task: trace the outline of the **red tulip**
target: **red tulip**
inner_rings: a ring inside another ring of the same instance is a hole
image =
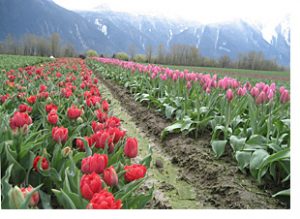
[[[20,104],[19,107],[19,112],[26,112],[31,113],[32,109],[33,108],[25,104]]]
[[[107,131],[100,131],[98,132],[93,135],[92,136],[93,141],[95,144],[95,146],[96,148],[100,148],[104,149],[106,144],[108,144],[109,148],[113,147],[113,138],[111,137],[109,132]]]
[[[107,101],[105,100],[103,100],[102,103],[102,109],[105,113],[106,112],[109,110],[109,105]]]
[[[112,128],[116,127],[120,127],[120,119],[116,117],[113,116],[107,119],[105,124],[107,128],[108,127]]]
[[[0,102],[3,103],[9,98],[9,94],[5,94],[7,95],[0,95]]]
[[[29,204],[29,205],[33,207],[36,206],[37,206],[37,205],[39,201],[39,195],[38,191],[37,191],[33,193],[30,199]],[[23,193],[24,198],[26,198],[26,197],[33,189],[31,185],[30,184],[27,188],[23,187],[24,188],[20,188],[22,193]]]
[[[40,93],[43,92],[47,90],[47,86],[43,84],[41,84],[39,88],[39,91]]]
[[[102,182],[100,176],[94,172],[90,174],[84,174],[81,179],[80,182],[80,189],[81,193],[84,198],[89,200],[92,199],[93,195],[96,193],[100,192],[102,189]]]
[[[58,120],[58,115],[57,115],[55,110],[52,111],[48,114],[47,119],[49,123],[54,125],[57,124]]]
[[[53,140],[59,143],[60,142],[66,142],[66,141],[68,137],[68,129],[63,127],[54,127],[52,130],[52,136]]]
[[[19,112],[15,112],[12,118],[10,118],[10,125],[11,129],[15,130],[16,128],[20,128],[31,124],[32,122],[32,120],[30,116],[26,113]]]
[[[105,126],[104,128],[104,124],[94,121],[92,121],[91,125],[94,132],[95,133],[99,131],[104,130]]]
[[[27,102],[31,104],[34,104],[36,101],[37,97],[35,96],[31,96],[27,98]]]
[[[96,112],[97,119],[98,117],[99,122],[104,123],[107,119],[108,118],[107,114],[103,112],[99,109],[99,110],[94,111]]]
[[[73,105],[69,108],[68,108],[67,112],[67,116],[71,119],[76,119],[81,116],[82,112],[82,110],[77,108],[77,107]]]
[[[101,192],[94,194],[94,195],[87,206],[87,209],[119,209],[122,207],[122,203],[121,200],[117,200],[115,201],[113,194],[105,190],[102,190]]]
[[[95,172],[99,174],[103,172],[106,167],[108,163],[108,156],[105,154],[95,154],[92,156],[87,157],[83,159],[82,160],[81,167],[81,171],[84,173],[90,173]]]
[[[109,128],[108,131],[109,132],[112,137],[113,135],[113,143],[116,144],[121,139],[125,136],[126,132],[127,131],[122,131],[118,128],[114,127],[116,128]]]
[[[147,169],[144,165],[138,164],[134,164],[132,165],[123,167],[126,172],[124,176],[126,182],[130,182],[144,177],[146,173]]]
[[[138,143],[136,139],[137,138],[127,138],[125,145],[124,150],[125,155],[130,158],[135,158],[137,156],[138,152]]]
[[[118,176],[113,166],[108,167],[110,168],[105,169],[103,174],[103,178],[105,182],[108,186],[114,186],[118,184]]]
[[[45,106],[45,108],[47,113],[51,112],[53,110],[57,111],[58,108],[55,104],[51,103]]]
[[[33,162],[33,168],[36,169],[34,170],[38,172],[38,164],[40,159],[42,159],[41,163],[41,167],[43,170],[47,170],[49,168],[49,164],[47,159],[46,158],[41,156],[37,156],[37,158],[36,156]]]

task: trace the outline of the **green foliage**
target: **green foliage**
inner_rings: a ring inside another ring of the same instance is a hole
[[[86,55],[89,57],[94,57],[98,56],[98,55],[97,51],[93,50],[89,49],[91,50],[87,50],[86,53]]]
[[[143,63],[147,62],[146,61],[146,56],[142,54],[138,54],[134,56],[133,59],[134,62]]]
[[[130,60],[129,59],[129,57],[127,53],[123,52],[120,52],[115,54],[115,58],[126,61]]]

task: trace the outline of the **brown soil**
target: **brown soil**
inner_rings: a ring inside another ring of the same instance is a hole
[[[220,159],[215,159],[213,155],[209,144],[210,138],[209,133],[204,133],[198,140],[180,135],[170,135],[162,142],[160,138],[161,131],[167,126],[171,124],[158,113],[135,101],[132,94],[124,88],[119,86],[115,83],[108,80],[104,80],[98,73],[97,75],[103,84],[107,86],[115,98],[120,101],[122,106],[135,120],[136,125],[145,133],[145,135],[158,145],[163,145],[162,150],[170,156],[173,164],[176,164],[180,169],[180,174],[178,178],[191,184],[196,188],[197,192],[196,197],[200,204],[204,208],[221,208],[254,209],[266,209],[289,208],[288,204],[284,203],[277,199],[271,198],[271,192],[261,189],[251,177],[243,175],[238,169],[233,159],[231,154],[227,151],[226,155]],[[165,206],[161,208],[169,208]]]

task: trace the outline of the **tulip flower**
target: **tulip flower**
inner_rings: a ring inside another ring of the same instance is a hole
[[[147,171],[147,169],[144,165],[138,164],[134,164],[129,166],[126,165],[124,168],[124,169],[126,172],[124,176],[126,182],[130,182],[144,177]]]
[[[53,110],[57,111],[58,108],[55,104],[51,103],[49,105],[48,103],[45,107],[47,113],[49,113]]]
[[[48,114],[47,119],[49,123],[54,125],[57,124],[58,120],[58,116],[55,110],[52,111]]]
[[[124,150],[125,155],[130,158],[135,158],[137,156],[138,152],[138,143],[136,139],[137,138],[127,138],[125,145]]]
[[[53,140],[59,143],[62,142],[66,142],[68,137],[68,129],[63,127],[54,127],[52,130],[52,136]]]
[[[41,167],[43,170],[47,170],[49,168],[49,164],[47,159],[44,157],[40,156],[36,156],[33,162],[33,170],[34,168],[36,172],[40,171],[38,169],[38,164],[40,160],[41,159],[42,159],[41,162]]]
[[[104,170],[103,174],[103,178],[105,182],[108,186],[114,186],[118,184],[118,176],[113,166],[110,166],[110,167]]]
[[[27,102],[30,104],[34,104],[36,101],[37,97],[35,96],[31,96],[27,98]]]
[[[72,105],[69,109],[68,107],[67,114],[68,118],[72,119],[76,119],[81,116],[82,112],[82,110],[77,108],[76,106]]]
[[[106,112],[109,110],[109,105],[107,101],[105,100],[103,100],[102,103],[102,109],[105,113]]]
[[[233,93],[231,89],[228,89],[226,93],[226,97],[229,103],[230,102],[231,102],[234,96],[233,97]]]
[[[37,191],[33,193],[31,197],[29,202],[29,206],[33,207],[36,206],[37,206],[38,203],[40,198],[39,195],[38,191]],[[22,193],[23,193],[24,198],[26,198],[26,197],[33,189],[31,185],[30,185],[26,188],[27,187],[20,188]]]
[[[81,167],[81,171],[84,173],[90,173],[95,172],[99,174],[103,172],[106,167],[108,163],[108,156],[105,154],[95,154],[92,156],[87,157],[83,159],[82,160]]]
[[[91,200],[94,194],[100,192],[102,189],[102,182],[100,176],[96,173],[94,172],[90,174],[84,174],[81,179],[80,182],[80,189],[82,196],[86,199]]]
[[[11,129],[15,130],[15,129],[19,128],[26,127],[32,123],[32,120],[30,116],[26,113],[19,112],[15,112],[13,116],[13,117],[10,118],[10,125]]]
[[[94,195],[87,206],[87,209],[119,209],[122,207],[122,203],[121,200],[115,200],[115,199],[112,193],[111,193],[106,190],[102,190],[101,192],[94,194]]]

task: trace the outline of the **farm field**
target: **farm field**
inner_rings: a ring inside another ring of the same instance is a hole
[[[47,59],[34,61],[29,57],[3,57],[2,60],[12,60],[13,64],[5,66],[6,61],[0,61],[2,86],[0,88],[0,109],[1,125],[0,129],[1,179],[1,205],[4,209],[8,208],[121,209],[146,209],[257,208],[289,208],[290,188],[290,98],[288,87],[264,81],[252,83],[218,75],[194,74],[187,71],[178,71],[153,65],[142,65],[135,63],[103,58],[82,59],[72,58]]]
[[[210,74],[217,74],[225,76],[226,75],[230,77],[234,77],[242,79],[251,79],[269,81],[267,82],[274,81],[278,82],[287,83],[288,85],[290,78],[290,74],[289,72],[281,71],[264,71],[256,70],[236,69],[224,68],[202,67],[184,66],[168,65],[163,65],[161,66],[168,67],[171,69],[177,69],[182,71],[186,69],[196,72]]]
[[[3,70],[9,71],[7,70],[15,69],[20,67],[24,67],[34,65],[45,62],[50,61],[51,61],[51,59],[46,57],[28,56],[7,55],[6,55],[0,55],[0,68],[1,72]]]

